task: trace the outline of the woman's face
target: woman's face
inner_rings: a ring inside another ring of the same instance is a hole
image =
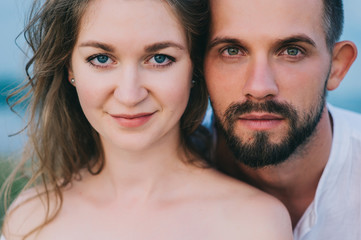
[[[158,0],[103,0],[91,2],[82,18],[78,38],[72,54],[71,65],[69,72],[69,78],[75,78],[74,82],[83,111],[90,123],[99,134],[104,147],[113,146],[127,150],[138,150],[151,147],[155,144],[167,142],[179,142],[179,121],[187,105],[191,87],[192,67],[188,49],[186,35],[184,29],[166,2]]]

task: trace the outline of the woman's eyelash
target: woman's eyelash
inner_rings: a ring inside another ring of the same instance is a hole
[[[171,65],[176,62],[176,58],[173,57],[165,54],[155,54],[146,58],[145,63],[146,65],[150,65],[151,67],[158,68],[167,67]],[[92,67],[101,68],[106,68],[113,63],[112,57],[107,54],[95,54],[86,58],[86,62],[90,64]]]
[[[157,68],[166,67],[172,65],[177,60],[173,57],[165,54],[155,54],[147,58],[148,59],[144,62],[147,64],[153,65],[152,66]]]
[[[108,67],[109,63],[107,65],[107,63],[110,59],[113,63],[114,62],[110,56],[106,54],[94,54],[86,59],[87,62],[92,66],[100,68],[104,68]],[[94,63],[94,60],[97,60],[98,62],[98,64]]]

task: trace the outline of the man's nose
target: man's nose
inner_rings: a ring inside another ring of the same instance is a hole
[[[145,80],[140,77],[138,66],[134,65],[128,65],[123,67],[120,71],[119,78],[116,84],[114,94],[115,99],[125,106],[132,107],[143,101],[149,94],[148,89],[144,85]]]
[[[246,74],[246,80],[243,91],[245,96],[251,99],[256,100],[263,100],[275,97],[278,93],[279,89],[275,77],[275,73],[271,62],[267,56],[255,56],[250,62]]]

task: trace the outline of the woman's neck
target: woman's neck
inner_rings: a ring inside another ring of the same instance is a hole
[[[159,141],[152,145],[145,148],[137,149],[123,149],[112,143],[102,140],[104,150],[105,164],[101,173],[92,179],[103,186],[103,190],[108,192],[110,197],[123,198],[127,195],[131,198],[139,198],[143,199],[150,198],[161,189],[165,189],[170,186],[172,181],[176,181],[177,173],[190,171],[193,167],[186,163],[187,159],[185,151],[181,144],[179,135],[174,134]]]

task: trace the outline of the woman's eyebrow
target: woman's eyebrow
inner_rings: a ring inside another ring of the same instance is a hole
[[[152,44],[145,47],[145,52],[156,52],[163,49],[171,47],[177,48],[181,50],[185,50],[185,47],[180,44],[174,42],[168,41],[166,42],[161,42]]]
[[[171,47],[177,48],[181,50],[185,50],[184,46],[183,46],[180,44],[173,42],[168,41],[166,42],[162,42],[156,43],[149,45],[144,48],[146,52],[156,52],[162,49],[168,48]],[[87,41],[85,42],[80,44],[79,47],[89,47],[98,48],[108,52],[113,52],[115,51],[115,47],[112,46],[112,45],[96,41]]]
[[[102,49],[105,51],[110,52],[114,52],[115,50],[116,49],[112,46],[108,44],[100,42],[94,41],[88,41],[83,43],[82,43],[78,46],[81,47],[90,47]]]

